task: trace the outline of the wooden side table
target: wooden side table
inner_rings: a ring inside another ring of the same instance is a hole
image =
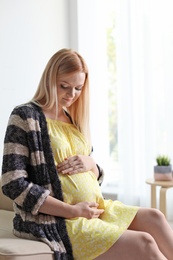
[[[159,207],[162,213],[167,217],[166,204],[166,193],[168,189],[173,187],[173,181],[156,181],[153,179],[147,179],[146,182],[147,184],[151,185],[151,206],[152,208],[156,208],[156,187],[159,186],[160,186],[160,192]]]

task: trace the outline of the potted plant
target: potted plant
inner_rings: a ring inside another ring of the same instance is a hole
[[[158,165],[154,166],[154,179],[157,181],[166,181],[173,180],[172,169],[171,161],[169,157],[164,155],[160,155],[156,157],[156,160],[157,164]]]

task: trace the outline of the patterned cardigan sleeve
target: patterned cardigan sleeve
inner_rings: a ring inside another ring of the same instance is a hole
[[[4,143],[4,148],[2,168],[2,190],[4,194],[12,199],[17,205],[19,207],[25,211],[30,212],[35,215],[38,214],[39,207],[40,207],[50,192],[42,186],[29,181],[29,172],[31,168],[31,164],[35,164],[33,159],[36,153],[39,154],[40,152],[36,147],[37,142],[37,138],[39,130],[35,126],[39,124],[30,116],[29,119],[22,110],[21,108],[15,108],[10,116],[5,136]],[[28,147],[32,140],[34,147]]]

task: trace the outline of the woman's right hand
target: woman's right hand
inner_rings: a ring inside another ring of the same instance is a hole
[[[78,203],[74,205],[73,204],[73,209],[74,217],[83,217],[88,219],[97,218],[104,212],[104,209],[98,209],[98,204],[94,202],[80,202]]]
[[[69,204],[55,198],[49,195],[45,200],[43,204],[40,206],[39,211],[41,213],[42,213],[54,216],[62,217],[68,219],[79,217],[83,217],[88,219],[97,218],[105,211],[102,209],[98,209],[98,204],[94,202],[80,202],[74,205]]]

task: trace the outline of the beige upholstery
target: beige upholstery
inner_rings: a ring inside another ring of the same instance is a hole
[[[13,209],[12,202],[10,199],[3,195],[1,188],[1,180],[0,182],[0,260],[53,260],[53,254],[48,245],[42,242],[35,241],[24,239],[19,238],[13,235],[12,228],[13,230],[13,220],[14,214]]]

